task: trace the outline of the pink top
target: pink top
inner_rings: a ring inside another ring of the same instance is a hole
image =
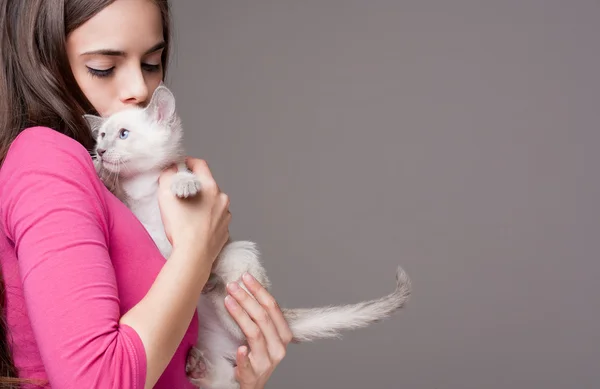
[[[146,375],[146,356],[140,338],[131,327],[119,324],[119,318],[146,294],[165,261],[144,228],[127,208],[103,186],[96,174],[89,153],[78,142],[49,128],[35,127],[24,130],[12,144],[0,172],[0,259],[6,290],[9,335],[12,339],[14,359],[22,377],[47,379],[51,384],[45,388],[98,388],[143,389]],[[188,350],[195,342],[199,322],[195,314],[185,337],[155,388],[193,389],[185,374],[185,363]]]

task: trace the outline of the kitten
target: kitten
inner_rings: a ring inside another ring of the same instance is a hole
[[[199,181],[185,166],[182,142],[183,131],[180,119],[176,113],[174,96],[167,87],[161,84],[152,95],[151,100],[146,108],[135,107],[115,114],[107,118],[85,115],[97,141],[93,159],[99,175],[107,187],[128,206],[148,231],[162,254],[168,260],[172,248],[164,232],[157,199],[158,179],[162,169],[177,163],[178,168],[171,189],[179,198],[197,195],[201,189]],[[250,272],[265,288],[270,289],[270,281],[259,259],[259,252],[255,243],[248,241],[229,241],[215,260],[210,277],[205,286],[198,304],[198,314],[200,327],[196,347],[191,349],[187,361],[186,372],[194,384],[205,389],[236,389],[240,387],[234,377],[235,357],[238,347],[247,343],[245,336],[224,306],[227,282],[236,282],[247,291],[241,277],[244,272]],[[396,274],[396,286],[394,291],[384,297],[349,305],[298,309],[281,309],[293,333],[293,343],[305,342],[323,338],[341,337],[340,331],[362,328],[386,318],[404,305],[411,294],[411,283],[404,270],[398,266]]]

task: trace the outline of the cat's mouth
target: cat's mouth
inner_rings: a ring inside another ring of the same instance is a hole
[[[111,170],[117,170],[121,167],[123,166],[125,161],[121,160],[115,161],[108,160],[104,158],[101,158],[101,162],[103,167],[108,169]]]

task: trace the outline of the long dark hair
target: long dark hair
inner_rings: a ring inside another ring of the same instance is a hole
[[[0,0],[0,167],[12,142],[24,128],[39,125],[49,127],[76,140],[89,150],[93,149],[95,141],[82,115],[86,113],[98,114],[78,86],[70,68],[66,48],[66,36],[113,2],[113,0]],[[19,383],[27,381],[17,379],[19,375],[13,360],[6,319],[5,285],[0,271],[0,388],[19,388]],[[165,75],[168,61],[170,36],[170,13],[168,0],[154,0],[162,14],[163,30],[166,46],[163,52],[162,63]]]

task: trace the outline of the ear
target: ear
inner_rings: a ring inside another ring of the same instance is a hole
[[[99,116],[92,115],[88,114],[84,114],[86,115],[82,115],[87,122],[91,130],[93,137],[96,138],[101,127],[104,122],[105,119]]]
[[[171,119],[175,113],[175,99],[173,93],[161,82],[152,95],[151,100],[146,109],[150,116],[155,120],[162,123]]]

